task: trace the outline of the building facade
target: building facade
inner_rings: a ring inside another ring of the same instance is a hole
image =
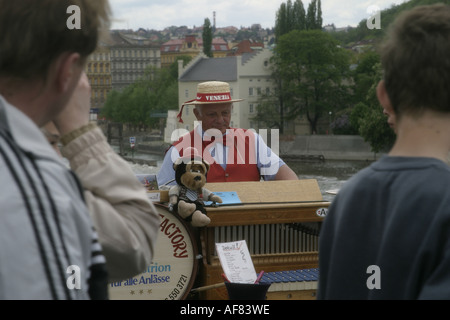
[[[119,91],[143,77],[150,68],[161,68],[161,58],[159,49],[159,45],[152,44],[151,40],[134,35],[129,35],[123,34],[117,31],[112,31],[106,42],[101,42],[97,48],[88,58],[85,70],[91,86],[91,120],[97,119],[96,115],[100,112],[106,101],[108,93],[112,90],[117,90]]]
[[[232,46],[229,54],[227,55],[232,56],[241,55],[245,53],[252,53],[256,51],[262,50],[265,46],[264,47],[264,43],[251,40],[243,40],[238,43],[237,44]]]
[[[111,37],[112,42],[110,46],[111,66],[112,89],[121,91],[120,90],[142,78],[150,68],[161,68],[161,58],[159,46],[151,43],[149,39],[133,35],[125,35],[118,32],[112,32]]]
[[[167,67],[178,60],[182,56],[189,56],[193,59],[203,51],[203,39],[194,35],[187,35],[183,38],[170,40],[162,44],[160,48],[161,54],[161,67]],[[227,42],[221,38],[216,37],[212,39],[212,52],[214,58],[224,57],[231,53]]]
[[[110,50],[108,45],[104,43],[100,43],[96,50],[88,57],[88,59],[85,70],[91,86],[91,114],[98,114],[99,110],[104,106],[108,94],[112,88],[111,69]]]

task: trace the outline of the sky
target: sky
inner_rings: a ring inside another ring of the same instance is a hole
[[[190,28],[202,26],[206,17],[213,23],[213,12],[216,12],[216,28],[234,26],[238,28],[243,27],[249,27],[253,24],[260,24],[264,28],[274,28],[276,13],[282,3],[286,4],[287,0],[166,0],[109,0],[113,14],[113,29],[131,29],[136,30],[140,28],[148,29],[161,30],[171,26],[186,26]],[[408,0],[321,0],[323,26],[334,23],[336,27],[357,26],[361,20],[369,18],[373,7],[383,10],[407,1]],[[306,10],[311,0],[303,0],[303,4]]]

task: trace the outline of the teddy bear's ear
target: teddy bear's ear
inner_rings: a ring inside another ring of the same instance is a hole
[[[182,158],[178,158],[173,164],[173,168],[176,172],[176,170],[179,164],[180,164],[184,161],[183,160]]]

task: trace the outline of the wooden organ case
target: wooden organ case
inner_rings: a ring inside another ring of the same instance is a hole
[[[321,224],[330,203],[324,201],[316,180],[309,180],[224,183],[209,183],[205,187],[214,192],[235,191],[240,198],[241,204],[207,208],[208,215],[211,219],[211,223],[207,227],[200,229],[200,238],[202,254],[202,261],[198,277],[200,285],[211,289],[200,292],[200,299],[215,300],[228,299],[226,287],[215,287],[214,285],[223,282],[221,265],[215,251],[215,243],[246,240],[256,271],[268,273],[272,272],[318,268],[318,237]],[[287,299],[315,299],[316,288],[294,289],[270,291],[266,294],[268,300]]]

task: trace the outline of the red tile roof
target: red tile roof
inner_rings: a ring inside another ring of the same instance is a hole
[[[184,43],[189,41],[192,42],[196,41],[198,43],[199,49],[203,48],[203,40],[194,36],[187,36],[183,39],[176,39],[170,40],[162,44],[161,49],[161,53],[170,52],[179,52],[182,47]],[[229,51],[228,43],[224,39],[220,38],[213,38],[212,43],[212,50],[216,52],[221,51]]]

